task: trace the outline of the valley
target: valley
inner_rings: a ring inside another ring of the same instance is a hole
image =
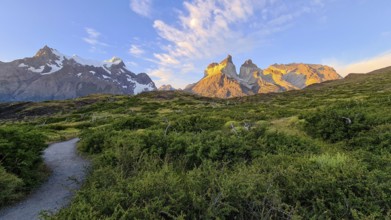
[[[112,95],[95,95],[69,100],[32,103],[3,103],[0,107],[1,129],[32,129],[45,137],[46,143],[80,137],[78,150],[92,160],[92,169],[81,189],[77,192],[70,205],[53,215],[47,215],[44,219],[136,219],[191,219],[195,218],[248,219],[363,219],[380,218],[390,215],[391,143],[391,68],[386,68],[367,74],[352,74],[343,79],[311,85],[302,90],[294,90],[281,93],[262,94],[226,99],[204,97],[180,91],[158,91],[143,93],[136,96]],[[21,190],[16,188],[13,194]]]

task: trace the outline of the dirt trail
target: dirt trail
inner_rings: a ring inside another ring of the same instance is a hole
[[[39,215],[41,211],[55,212],[69,203],[74,191],[79,188],[80,182],[84,179],[87,166],[88,167],[89,163],[78,155],[76,149],[76,144],[79,139],[74,139],[67,141],[50,145],[44,152],[44,160],[46,164],[52,171],[52,173],[47,182],[45,183],[37,190],[23,201],[19,203],[0,211],[0,219],[3,220],[30,220],[39,219]]]

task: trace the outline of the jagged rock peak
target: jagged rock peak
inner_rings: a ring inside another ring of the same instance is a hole
[[[231,55],[228,55],[226,59],[225,59],[219,64],[226,64],[230,63],[233,64],[232,57]]]
[[[105,61],[106,62],[115,64],[119,65],[117,64],[123,63],[123,60],[120,58],[115,56],[110,59]]]
[[[253,64],[252,60],[250,59],[248,60],[246,60],[245,63],[246,64],[250,65]]]
[[[122,59],[118,57],[115,56],[111,58],[112,59],[106,60],[104,62],[105,64],[109,66],[119,68],[124,67],[126,66]]]
[[[249,60],[246,60],[242,66],[243,67],[252,67],[257,68],[259,67],[255,64],[253,62],[250,58]]]
[[[35,55],[34,57],[44,57],[53,56],[54,54],[54,49],[51,48],[46,45],[38,51]]]

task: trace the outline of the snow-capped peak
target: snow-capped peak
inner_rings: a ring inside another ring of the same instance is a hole
[[[73,98],[80,95],[87,95],[97,93],[129,94],[134,95],[146,91],[156,90],[156,86],[146,73],[136,74],[126,68],[125,64],[120,58],[116,57],[103,61],[95,61],[84,59],[76,55],[70,56],[65,55],[56,50],[46,46],[37,52],[34,57],[28,57],[7,63],[0,62],[0,73],[6,73],[6,76],[15,74],[18,77],[10,77],[10,83],[4,83],[6,86],[10,84],[9,94],[24,94],[30,95],[28,99],[36,100],[38,96],[41,97],[41,94],[45,94],[38,100],[43,100],[57,98]],[[43,84],[52,86],[46,88]],[[19,89],[12,90],[14,87]],[[27,79],[22,81],[19,79]]]
[[[112,72],[111,68],[115,66],[116,68],[120,68],[120,72],[123,73],[126,71],[128,71],[125,64],[121,58],[115,56],[110,59],[103,61],[97,61],[85,59],[80,57],[76,55],[68,56],[61,53],[58,50],[45,46],[38,51],[34,57],[39,62],[36,64],[30,65],[27,63],[20,63],[18,67],[27,69],[32,72],[39,73],[42,75],[46,75],[54,73],[62,69],[64,65],[64,62],[72,60],[78,64],[82,66],[90,66],[99,68],[103,68],[110,75]]]

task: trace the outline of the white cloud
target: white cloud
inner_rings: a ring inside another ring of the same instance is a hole
[[[88,36],[83,38],[83,41],[90,45],[91,46],[90,49],[92,52],[105,52],[99,47],[105,47],[109,46],[109,45],[101,41],[100,40],[101,33],[92,28],[85,28],[85,30]]]
[[[134,12],[138,14],[146,17],[150,17],[150,16],[152,12],[152,0],[130,0],[130,7]]]
[[[159,65],[151,71],[161,80],[155,81],[159,84],[164,81],[167,83],[175,83],[182,74],[194,73],[195,70],[201,75],[204,68],[200,63],[211,62],[214,57],[223,57],[229,53],[233,54],[246,52],[255,50],[260,47],[266,36],[285,29],[296,18],[305,13],[309,13],[315,8],[320,7],[324,5],[324,0],[299,0],[295,1],[273,0],[188,0],[183,2],[184,10],[179,12],[176,20],[168,22],[161,20],[155,20],[153,27],[157,30],[158,34],[166,43],[160,48],[163,52],[153,54],[155,59],[153,62]],[[184,87],[177,84],[176,87]],[[167,80],[172,80],[172,82],[167,82]]]
[[[350,63],[345,63],[337,61],[339,60],[333,59],[324,61],[325,64],[329,65],[334,67],[340,75],[345,76],[349,74],[350,73],[366,73],[382,68],[386,67],[391,66],[391,51],[390,51],[383,53],[374,57]]]
[[[139,56],[145,53],[145,52],[140,46],[136,45],[131,45],[130,50],[129,48],[129,53],[135,56]]]

